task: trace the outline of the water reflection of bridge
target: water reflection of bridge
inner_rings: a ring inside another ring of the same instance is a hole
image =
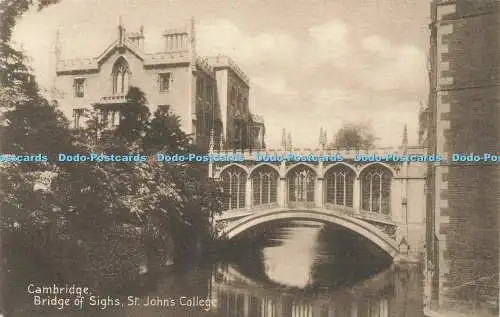
[[[326,296],[297,296],[291,293],[283,293],[278,289],[271,288],[267,289],[243,276],[231,266],[219,269],[212,279],[212,298],[217,299],[217,312],[228,316],[255,317],[354,317],[362,316],[371,317],[385,317],[391,316],[390,297],[384,290],[394,279],[390,278],[394,271],[387,271],[368,280],[358,286],[351,288],[349,293],[330,294]]]

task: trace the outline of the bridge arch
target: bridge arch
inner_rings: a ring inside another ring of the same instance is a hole
[[[364,171],[368,169],[373,168],[377,166],[380,166],[381,168],[385,168],[390,171],[392,175],[390,176],[394,177],[398,174],[397,173],[395,169],[391,166],[385,163],[381,162],[372,162],[374,163],[370,163],[363,166],[359,170],[357,174],[358,177],[360,177],[363,172]]]
[[[252,174],[252,173],[262,167],[267,166],[275,170],[281,178],[280,171],[280,170],[278,166],[268,163],[264,162],[262,163],[260,163],[249,169],[249,174],[251,178]]]
[[[302,167],[306,167],[309,168],[314,174],[316,178],[317,176],[317,171],[316,167],[308,163],[303,162],[299,162],[301,163],[298,163],[291,165],[286,169],[284,177],[288,177],[290,172],[295,169]]]
[[[332,169],[340,167],[338,166],[343,166],[349,169],[358,177],[358,172],[355,167],[351,165],[344,162],[338,162],[327,166],[323,171],[322,175],[319,176],[323,177]]]
[[[242,169],[247,175],[247,176],[249,175],[249,171],[248,167],[245,166],[241,164],[237,163],[231,163],[229,164],[224,166],[216,173],[215,178],[220,178],[222,174],[225,170],[230,168],[233,167],[238,167]]]
[[[264,223],[279,220],[306,220],[334,224],[340,226],[358,234],[366,238],[388,254],[394,260],[399,254],[399,248],[395,240],[394,240],[375,226],[365,221],[328,210],[318,209],[305,210],[301,211],[282,208],[263,212],[256,213],[252,215],[230,223],[220,234],[220,238],[231,240],[250,229]]]

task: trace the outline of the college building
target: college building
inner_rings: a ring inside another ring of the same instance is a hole
[[[226,149],[257,149],[264,148],[265,128],[263,118],[250,112],[249,105],[250,82],[248,77],[230,57],[223,55],[208,57],[199,56],[196,51],[196,41],[194,20],[192,19],[185,27],[166,30],[163,34],[164,50],[156,53],[145,53],[144,48],[145,35],[143,26],[138,32],[127,32],[120,20],[117,30],[117,37],[98,57],[87,59],[58,60],[54,88],[61,93],[57,98],[64,113],[71,119],[75,130],[85,125],[84,113],[92,107],[98,109],[99,119],[106,129],[113,130],[121,120],[120,110],[127,106],[126,95],[130,86],[139,87],[145,93],[152,114],[159,109],[169,109],[180,117],[182,129],[193,136],[193,141],[201,148],[209,148],[210,134],[213,129],[215,147]]]
[[[431,4],[429,67],[430,92],[429,97],[429,108],[420,115],[429,124],[426,133],[421,133],[430,152],[444,155],[449,160],[438,165],[430,164],[427,175],[426,306],[428,317],[439,313],[451,316],[498,316],[499,294],[499,234],[500,196],[500,165],[486,162],[457,163],[450,160],[453,153],[500,154],[500,2],[488,0],[481,1],[459,0],[433,0]]]

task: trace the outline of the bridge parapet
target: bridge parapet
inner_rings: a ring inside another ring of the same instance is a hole
[[[391,154],[399,156],[406,155],[425,155],[425,148],[420,147],[396,148],[392,147],[379,147],[381,148],[355,150],[353,149],[337,149],[333,148],[317,149],[304,148],[304,149],[297,148],[289,149],[253,149],[239,150],[235,149],[225,150],[220,150],[214,149],[211,153],[222,155],[237,155],[246,161],[257,161],[257,154],[264,156],[286,157],[291,153],[296,156],[305,156],[309,155],[320,156],[330,156],[334,154],[341,156],[345,159],[352,159],[357,155],[378,155]]]

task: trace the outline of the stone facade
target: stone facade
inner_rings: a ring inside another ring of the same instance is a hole
[[[427,245],[426,278],[428,293],[427,308],[431,311],[444,311],[457,315],[463,313],[472,316],[498,316],[499,233],[498,228],[498,217],[500,210],[500,164],[457,164],[449,161],[438,166],[429,166],[427,185]],[[500,2],[487,0],[479,1],[460,0],[446,1],[432,1],[431,9],[430,82],[429,108],[431,113],[427,132],[429,151],[451,156],[452,153],[499,153],[500,149],[500,51],[499,40]]]
[[[136,86],[145,92],[152,113],[163,107],[167,107],[176,114],[180,116],[182,128],[188,133],[193,135],[195,142],[203,148],[208,148],[210,131],[214,129],[217,146],[223,143],[220,136],[226,140],[226,147],[251,148],[256,143],[252,133],[254,126],[248,104],[248,97],[250,88],[248,78],[240,68],[226,56],[220,56],[209,58],[202,57],[196,54],[194,21],[186,27],[168,30],[163,33],[165,48],[161,53],[144,53],[144,31],[141,26],[140,32],[127,33],[121,22],[118,28],[117,39],[96,58],[58,61],[56,73],[55,90],[63,93],[58,96],[63,112],[72,119],[75,129],[82,126],[84,109],[98,105],[108,128],[112,129],[120,122],[119,108],[127,105],[125,98],[129,86]],[[231,94],[236,88],[236,95]],[[263,140],[259,147],[263,146]]]

